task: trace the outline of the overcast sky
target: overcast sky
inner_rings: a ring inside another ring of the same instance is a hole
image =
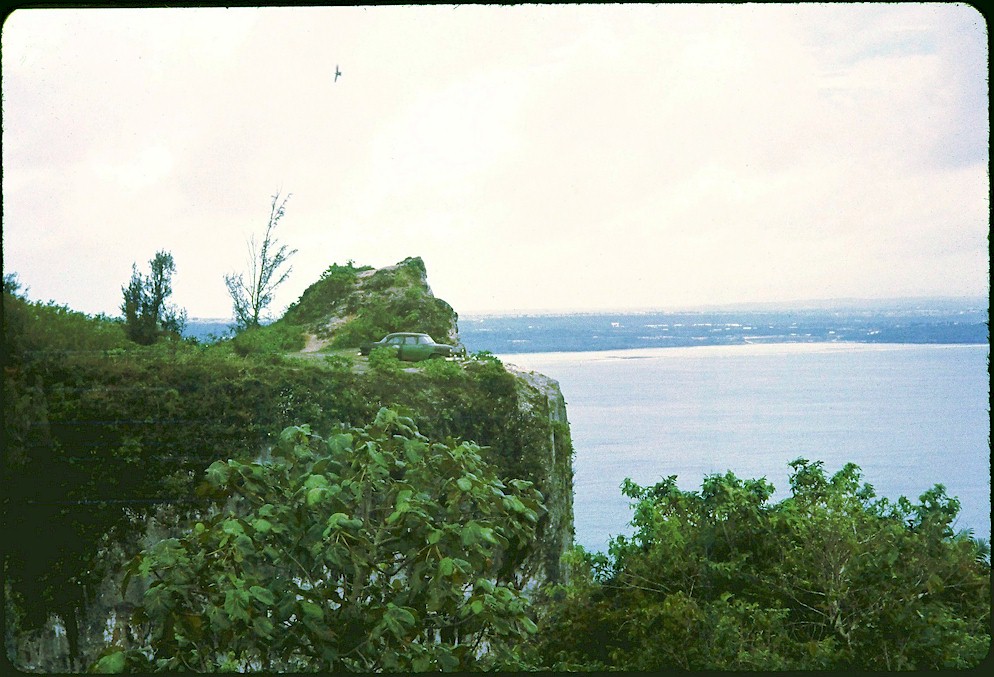
[[[333,262],[387,266],[412,255],[424,258],[433,291],[461,313],[504,310],[672,308],[754,301],[988,294],[989,258],[987,30],[983,17],[970,6],[949,4],[648,5],[17,10],[3,25],[3,272],[17,272],[31,299],[54,300],[84,312],[117,315],[133,261],[144,269],[157,250],[169,250],[177,263],[173,300],[193,317],[230,317],[223,274],[247,268],[247,238],[265,227],[273,193],[293,193],[276,234],[299,252],[272,309],[279,313]]]

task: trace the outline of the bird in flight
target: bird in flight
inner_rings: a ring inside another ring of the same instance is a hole
[[[336,70],[335,74],[334,81],[337,82],[337,80],[342,74],[337,64],[336,65]]]

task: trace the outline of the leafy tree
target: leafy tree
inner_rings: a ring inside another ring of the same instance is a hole
[[[263,311],[270,305],[276,288],[285,281],[292,270],[292,266],[281,271],[289,258],[297,252],[277,240],[273,232],[285,213],[285,205],[291,195],[281,199],[278,191],[272,198],[271,210],[267,226],[264,232],[262,244],[258,247],[254,234],[249,241],[249,269],[247,282],[244,273],[234,273],[225,275],[225,283],[232,299],[236,325],[238,331],[259,326]]]
[[[133,264],[131,280],[128,285],[122,288],[123,299],[121,310],[124,315],[127,333],[130,339],[143,345],[153,344],[162,333],[180,334],[186,322],[186,312],[167,304],[167,300],[172,293],[172,276],[175,272],[175,266],[172,254],[160,250],[150,262],[150,274],[146,277],[138,271],[137,266]]]
[[[990,648],[990,570],[988,545],[951,529],[960,505],[939,485],[920,496],[920,502],[878,500],[852,463],[828,478],[820,463],[799,459],[792,463],[791,496],[775,505],[768,502],[774,488],[764,480],[740,480],[730,473],[706,477],[699,492],[680,491],[673,476],[649,488],[626,481],[623,492],[635,501],[633,538],[617,537],[611,544],[608,556],[577,551],[571,555],[572,584],[549,591],[534,660],[561,669],[787,669],[878,670],[976,667]]]
[[[22,285],[18,277],[18,273],[11,273],[3,274],[3,292],[22,299],[26,298],[27,289],[23,292],[21,292]]]
[[[382,408],[371,425],[320,438],[304,426],[285,429],[267,462],[218,461],[208,468],[206,490],[227,501],[226,509],[197,523],[185,537],[166,539],[140,553],[129,570],[150,584],[136,619],[148,623],[147,646],[108,652],[99,668],[141,667],[146,653],[152,657],[147,667],[163,670],[345,670],[402,672],[485,667],[513,653],[511,646],[535,629],[526,599],[516,583],[493,575],[506,549],[526,544],[533,536],[542,498],[528,481],[500,482],[474,443],[433,444],[415,430],[412,420]]]

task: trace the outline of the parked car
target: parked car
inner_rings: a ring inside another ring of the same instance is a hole
[[[463,346],[455,346],[439,343],[426,334],[401,332],[389,334],[379,341],[361,344],[360,349],[360,355],[369,355],[371,351],[377,348],[384,347],[396,349],[398,358],[407,361],[419,361],[432,358],[442,358],[460,355],[464,356],[466,351]]]

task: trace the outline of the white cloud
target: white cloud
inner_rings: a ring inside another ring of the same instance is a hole
[[[177,262],[176,300],[194,315],[223,315],[229,310],[221,275],[244,266],[244,241],[264,226],[273,191],[293,192],[280,234],[301,253],[276,305],[286,306],[332,262],[386,265],[413,254],[425,257],[434,291],[458,309],[677,305],[816,297],[986,293],[988,223],[986,37],[982,16],[964,5],[630,5],[108,10],[20,10],[4,25],[4,259],[37,294],[91,312],[114,312],[132,261],[144,264],[158,248],[172,251]]]
[[[105,160],[98,160],[93,166],[94,174],[99,178],[107,178],[116,182],[126,189],[132,190],[136,189],[147,188],[156,184],[170,175],[173,169],[173,157],[169,150],[161,145],[155,144],[146,147],[130,160],[123,163],[116,163]]]
[[[423,95],[384,127],[383,131],[372,140],[367,188],[362,215],[371,220],[380,219],[379,209],[388,209],[399,200],[403,204],[422,202],[425,195],[444,196],[445,200],[465,198],[479,182],[487,180],[495,163],[510,155],[521,152],[512,127],[522,96],[521,87],[512,80],[513,74],[506,71],[482,74],[454,84],[439,92]]]

